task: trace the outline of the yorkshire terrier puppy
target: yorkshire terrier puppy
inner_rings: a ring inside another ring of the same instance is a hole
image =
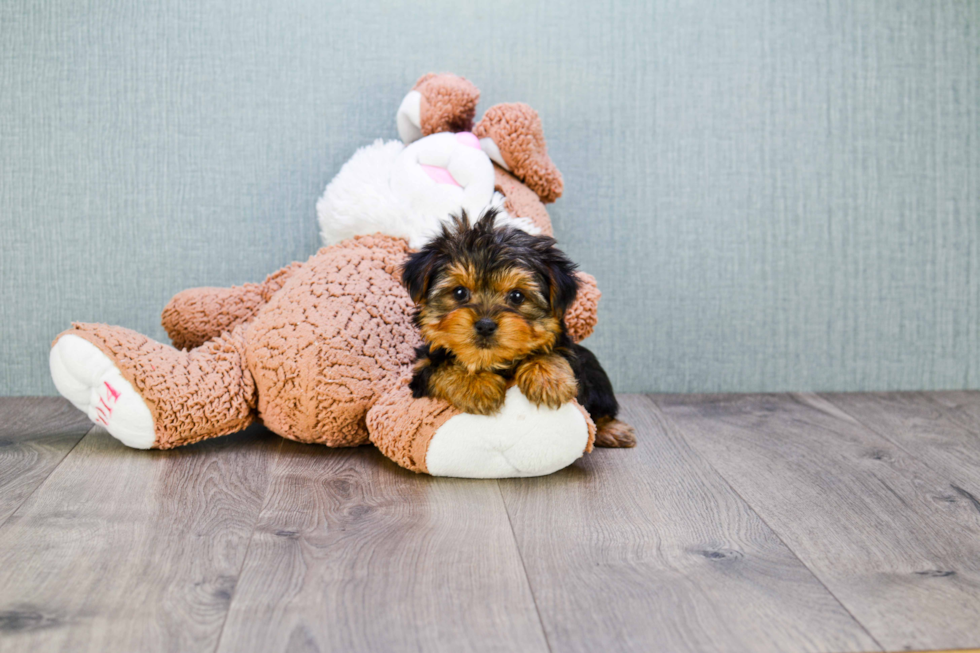
[[[636,445],[633,427],[616,419],[619,407],[609,379],[593,353],[569,339],[563,317],[577,295],[576,266],[556,246],[553,238],[537,236],[507,226],[495,227],[498,211],[490,208],[472,227],[465,212],[443,228],[441,235],[410,256],[403,268],[402,279],[418,309],[414,318],[426,344],[419,348],[411,388],[415,397],[442,398],[464,412],[487,415],[495,413],[504,402],[507,387],[512,381],[531,402],[555,408],[575,398],[588,412],[597,426],[596,446],[629,447]]]

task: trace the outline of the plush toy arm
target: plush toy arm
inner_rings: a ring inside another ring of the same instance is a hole
[[[193,349],[252,319],[256,313],[302,264],[294,263],[271,275],[261,284],[250,283],[230,288],[202,287],[184,290],[173,297],[162,312],[162,323],[176,349]]]
[[[500,412],[490,417],[461,413],[445,402],[426,398],[414,399],[408,387],[406,375],[393,389],[382,395],[369,412],[366,419],[371,441],[391,460],[409,470],[430,475],[475,478],[501,478],[545,475],[566,467],[593,448],[595,426],[585,410],[575,400],[555,409],[534,407],[514,386],[508,390],[506,401]]]
[[[397,113],[396,119],[399,135],[404,143],[408,144],[424,136],[442,132],[462,132],[471,130],[480,93],[474,85],[464,78],[455,75],[430,73],[420,78],[403,100]]]
[[[574,342],[579,342],[591,335],[597,322],[597,307],[601,294],[593,276],[583,272],[576,273],[580,283],[579,289],[574,302],[565,315],[565,320],[567,331]]]

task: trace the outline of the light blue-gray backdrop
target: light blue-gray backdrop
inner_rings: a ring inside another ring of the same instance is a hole
[[[553,158],[566,176],[566,194],[551,210],[559,240],[604,289],[598,331],[589,341],[622,391],[737,391],[980,388],[980,4],[977,0],[656,0],[652,2],[328,2],[321,0],[5,0],[0,7],[0,394],[54,393],[45,364],[48,343],[73,320],[118,323],[163,339],[158,313],[172,294],[186,287],[250,282],[318,248],[314,203],[326,183],[356,148],[378,137],[395,137],[394,111],[418,75],[431,70],[463,73],[483,90],[482,108],[501,101],[525,101],[540,111]]]

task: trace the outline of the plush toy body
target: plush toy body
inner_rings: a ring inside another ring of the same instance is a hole
[[[318,206],[326,246],[304,263],[293,263],[260,283],[231,288],[197,288],[179,293],[163,312],[163,323],[175,346],[164,345],[125,328],[96,324],[78,324],[55,339],[50,358],[53,379],[61,393],[125,444],[139,448],[170,448],[237,431],[258,420],[285,438],[331,446],[356,446],[371,441],[400,466],[436,475],[487,477],[540,475],[560,469],[591,449],[596,429],[589,417],[574,401],[555,409],[531,405],[516,388],[510,388],[502,411],[490,417],[462,414],[441,400],[413,399],[407,385],[419,336],[411,320],[414,306],[398,275],[410,248],[426,242],[452,210],[464,208],[478,212],[495,203],[505,209],[504,221],[526,230],[549,234],[552,229],[542,202],[561,193],[561,177],[547,157],[537,115],[522,104],[491,108],[473,133],[442,131],[470,128],[478,92],[462,78],[430,75],[422,78],[398,111],[399,132],[413,144],[378,142],[356,153],[328,187]],[[574,340],[585,338],[594,328],[598,294],[593,278],[580,274],[583,288],[565,320]]]

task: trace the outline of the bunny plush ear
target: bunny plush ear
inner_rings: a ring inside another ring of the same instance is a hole
[[[427,135],[443,132],[466,132],[471,130],[480,93],[476,86],[464,78],[450,74],[440,74],[430,73],[420,78],[401,103],[396,118],[399,135],[403,142],[408,144]]]
[[[488,110],[473,131],[480,140],[484,150],[497,163],[523,181],[525,185],[535,192],[543,203],[554,202],[563,193],[563,180],[561,174],[548,155],[541,122],[537,112],[524,103],[497,104]]]

